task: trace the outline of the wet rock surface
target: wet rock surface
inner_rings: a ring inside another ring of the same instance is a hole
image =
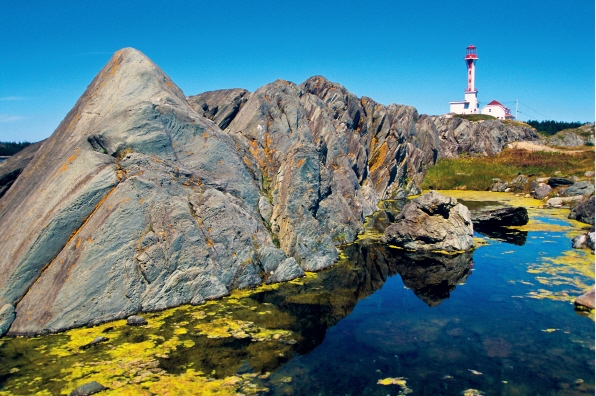
[[[470,250],[473,246],[473,228],[469,210],[454,198],[447,197],[432,190],[431,192],[420,197],[405,205],[393,223],[385,230],[382,241],[408,250],[425,251],[445,251],[450,252]]]
[[[107,388],[95,381],[93,381],[80,386],[70,393],[70,396],[88,396],[99,393]]]
[[[574,302],[576,309],[594,309],[595,307],[595,288],[594,285],[591,289],[584,294],[578,297]]]

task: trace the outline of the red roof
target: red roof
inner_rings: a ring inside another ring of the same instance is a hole
[[[487,106],[490,105],[494,105],[501,106],[503,105],[499,102],[495,100],[491,101],[491,102],[487,104]]]

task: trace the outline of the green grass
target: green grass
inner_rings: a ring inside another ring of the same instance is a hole
[[[559,170],[562,176],[583,176],[586,171],[594,169],[594,150],[589,150],[576,153],[552,152],[531,152],[523,150],[507,149],[498,155],[487,157],[463,157],[451,159],[442,159],[434,166],[429,168],[421,188],[426,189],[448,189],[465,188],[469,190],[485,191],[491,187],[493,178],[498,178],[508,182],[514,179],[519,173],[530,176],[543,177],[553,176]]]
[[[496,120],[496,118],[492,116],[488,115],[480,114],[454,114],[454,117],[465,119],[469,121],[474,121],[472,122],[483,120]]]

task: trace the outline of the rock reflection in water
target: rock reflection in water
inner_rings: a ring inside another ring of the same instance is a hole
[[[526,242],[527,238],[527,231],[523,231],[504,227],[480,228],[474,225],[474,230],[480,234],[486,236],[490,238],[519,246],[523,246]]]

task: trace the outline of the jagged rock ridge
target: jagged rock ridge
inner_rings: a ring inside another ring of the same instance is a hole
[[[341,86],[316,76],[299,85],[279,80],[252,93],[242,90],[215,91],[188,98],[151,60],[132,48],[118,51],[95,79],[51,137],[34,148],[25,159],[6,161],[0,171],[20,172],[0,200],[0,298],[0,330],[27,335],[54,331],[121,318],[140,311],[154,310],[221,297],[233,289],[295,278],[305,271],[330,267],[338,255],[336,244],[352,241],[362,229],[363,219],[374,211],[380,199],[417,192],[426,168],[451,151],[441,150],[443,135],[437,130],[438,119],[418,115],[413,107],[398,105],[383,106],[368,98],[357,98]],[[506,141],[520,133],[505,129]],[[501,150],[500,141],[484,150]],[[453,134],[449,138],[452,143],[459,135]]]

